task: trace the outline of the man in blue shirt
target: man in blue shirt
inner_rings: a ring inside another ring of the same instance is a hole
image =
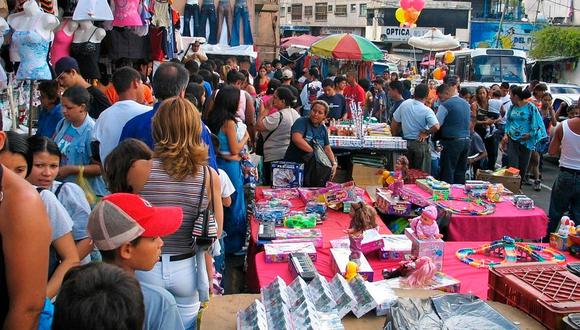
[[[428,86],[425,84],[420,84],[415,89],[414,98],[404,101],[394,113],[391,127],[392,135],[397,136],[402,131],[402,136],[407,142],[407,151],[406,155],[409,160],[410,168],[416,169],[420,169],[424,172],[431,173],[431,158],[429,148],[428,139],[430,135],[435,133],[439,128],[439,124],[435,115],[431,109],[425,106],[424,102],[428,94]]]
[[[438,96],[441,103],[438,109],[437,118],[441,126],[440,138],[443,149],[441,153],[440,166],[440,179],[451,184],[461,184],[465,183],[465,174],[467,170],[468,156],[470,144],[470,128],[471,112],[469,104],[464,99],[459,96],[458,91],[459,80],[453,76],[450,76],[447,84],[440,85],[437,89]]]
[[[55,132],[55,129],[57,125],[63,117],[58,92],[58,83],[55,81],[44,81],[39,84],[38,89],[40,91],[41,99],[41,108],[39,112],[38,127],[36,135],[52,138]]]
[[[189,78],[188,71],[179,63],[167,62],[161,64],[158,68],[153,77],[152,84],[154,94],[158,101],[154,105],[152,110],[139,115],[128,121],[123,128],[119,142],[129,138],[135,138],[140,140],[147,144],[151,149],[154,149],[154,143],[152,135],[152,119],[163,100],[173,97],[178,96],[184,97]],[[208,164],[212,167],[217,170],[217,165],[213,146],[209,129],[203,124],[202,136],[202,140],[208,147]]]
[[[318,97],[318,100],[323,100],[328,104],[330,109],[327,118],[340,120],[341,119],[346,119],[347,112],[346,105],[346,100],[343,94],[336,94],[334,80],[330,79],[326,79],[322,82],[322,86],[324,93]]]

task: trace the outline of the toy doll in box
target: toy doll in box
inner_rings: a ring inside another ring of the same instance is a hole
[[[364,236],[363,233],[365,230],[377,227],[376,220],[376,212],[374,208],[362,202],[358,202],[351,205],[351,220],[349,228],[346,232],[349,236],[350,248],[351,252],[350,256],[350,260],[358,264],[362,251],[362,241]]]
[[[438,213],[437,214],[437,209],[434,205],[430,205],[425,207],[421,215],[410,220],[410,224],[412,229],[415,234],[420,240],[433,239],[439,239],[443,237],[439,232],[439,228],[436,221]]]

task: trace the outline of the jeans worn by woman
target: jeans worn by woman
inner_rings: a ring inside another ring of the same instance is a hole
[[[243,39],[245,45],[249,45],[253,44],[253,40],[250,22],[249,19],[249,13],[247,5],[246,0],[237,0],[234,9],[234,15],[232,32],[231,33],[230,46],[238,46],[241,44],[240,37],[240,22],[243,26]]]
[[[184,21],[183,36],[189,37],[193,36],[197,37],[201,37],[200,32],[200,8],[198,4],[186,4],[184,10]],[[192,27],[189,26],[192,25]]]
[[[203,4],[202,4],[199,23],[200,36],[206,37],[209,44],[217,44],[217,18],[215,5],[212,2],[208,4],[205,0]],[[209,25],[210,31],[208,36],[206,33],[206,24],[209,20]]]

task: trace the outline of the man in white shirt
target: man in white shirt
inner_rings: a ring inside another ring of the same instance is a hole
[[[143,87],[141,77],[138,71],[129,67],[122,67],[115,72],[112,78],[112,83],[119,96],[119,101],[114,104],[101,113],[96,123],[93,135],[93,140],[99,142],[99,155],[102,163],[107,156],[118,144],[123,128],[127,122],[136,116],[151,110],[151,107],[140,104],[138,99],[143,97],[142,89]]]
[[[322,84],[319,80],[320,74],[316,68],[311,68],[308,73],[311,79],[311,81],[304,86],[300,95],[300,99],[303,106],[302,111],[302,117],[308,117],[310,113],[311,107],[312,102],[316,101],[323,92],[322,88]]]

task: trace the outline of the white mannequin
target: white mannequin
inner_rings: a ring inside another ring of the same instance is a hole
[[[62,23],[54,30],[55,32],[62,29],[65,33],[69,36],[73,35],[78,28],[79,26],[78,22],[76,22],[70,19],[62,19]]]
[[[186,0],[186,4],[191,5],[199,5],[199,0]]]
[[[73,16],[73,20],[78,21],[88,20],[91,21],[111,21],[114,19],[112,11],[107,0],[79,0],[76,6]]]
[[[4,42],[4,35],[5,31],[9,29],[9,26],[5,19],[0,16],[0,44],[1,46]],[[2,64],[0,64],[0,88],[5,88],[6,86],[7,77],[3,66],[4,62],[2,60]]]
[[[29,0],[23,4],[23,12],[13,14],[8,16],[7,23],[16,31],[34,31],[46,40],[52,40],[52,31],[59,25],[59,21],[57,17],[43,12],[34,0]],[[20,62],[20,58],[15,43],[10,43],[10,57],[12,62]]]
[[[92,22],[93,21],[88,20],[78,21],[78,27],[74,33],[73,43],[81,43],[86,42],[99,43],[103,40],[106,35],[106,31],[104,29],[95,27]]]

